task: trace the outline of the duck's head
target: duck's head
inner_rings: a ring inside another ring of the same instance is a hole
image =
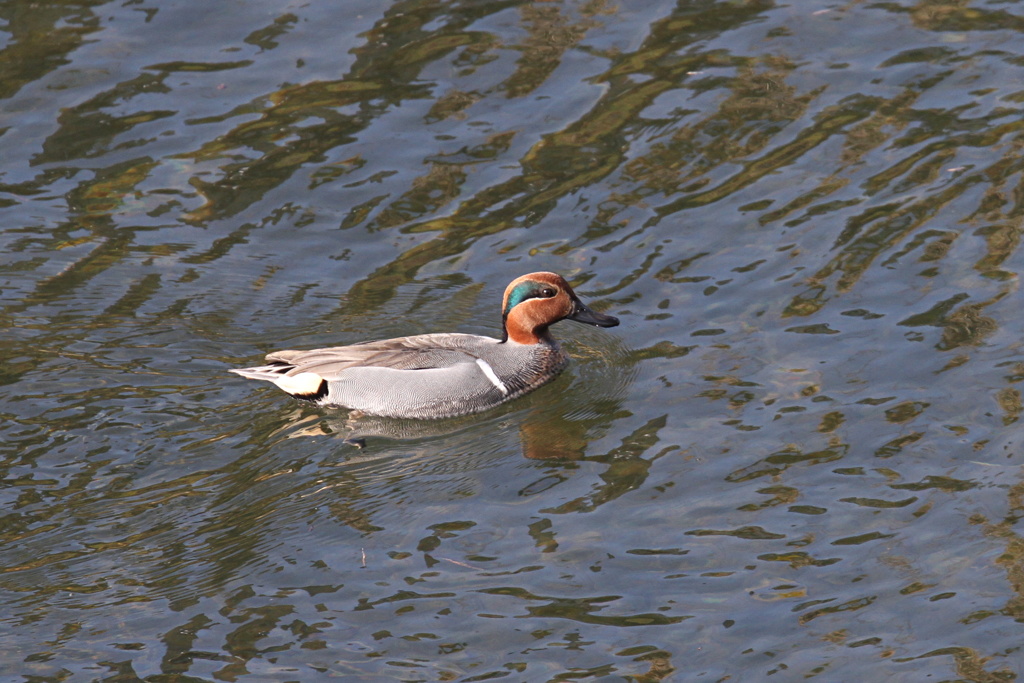
[[[519,277],[510,283],[505,291],[502,305],[504,332],[503,341],[511,340],[523,344],[535,344],[539,342],[551,324],[566,319],[602,327],[613,327],[620,323],[615,317],[595,312],[582,303],[566,280],[557,274],[549,272],[536,272]]]

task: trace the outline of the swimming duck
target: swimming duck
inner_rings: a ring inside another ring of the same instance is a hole
[[[619,319],[593,311],[583,304],[563,277],[551,272],[537,272],[518,277],[507,286],[502,302],[503,334],[501,339],[462,333],[436,333],[365,342],[347,346],[302,351],[288,350],[267,354],[265,366],[230,370],[244,377],[271,382],[295,398],[384,417],[426,419],[453,417],[483,411],[524,395],[553,379],[567,366],[569,359],[547,328],[564,318],[601,327],[618,326]]]

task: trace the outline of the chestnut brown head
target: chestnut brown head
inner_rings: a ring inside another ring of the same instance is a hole
[[[502,305],[505,334],[503,341],[509,340],[524,344],[537,344],[551,324],[566,319],[602,327],[612,327],[619,324],[618,318],[593,311],[580,300],[566,280],[557,274],[549,272],[537,272],[522,276],[511,282],[506,289]]]

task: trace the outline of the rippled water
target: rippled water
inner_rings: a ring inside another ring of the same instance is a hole
[[[1024,484],[1021,472],[1021,235],[1024,228],[1024,13],[1015,2],[824,3],[460,2],[151,3],[0,3],[0,498],[0,666],[3,681],[467,681],[656,680],[1007,681],[1024,675]],[[297,405],[280,392],[226,373],[269,352],[440,330],[500,333],[499,297],[508,280],[535,269],[563,272],[591,305],[624,321],[610,331],[563,323],[554,329],[575,360],[570,371],[533,395],[486,415],[436,424],[365,421],[366,449],[349,446],[345,413]]]

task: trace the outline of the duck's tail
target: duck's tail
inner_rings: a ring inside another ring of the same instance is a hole
[[[231,369],[229,371],[250,379],[269,381],[295,398],[310,401],[317,401],[327,396],[328,390],[328,382],[317,373],[309,372],[303,372],[292,375],[286,374],[295,368],[291,365],[283,363],[277,363],[269,365],[249,368]]]

